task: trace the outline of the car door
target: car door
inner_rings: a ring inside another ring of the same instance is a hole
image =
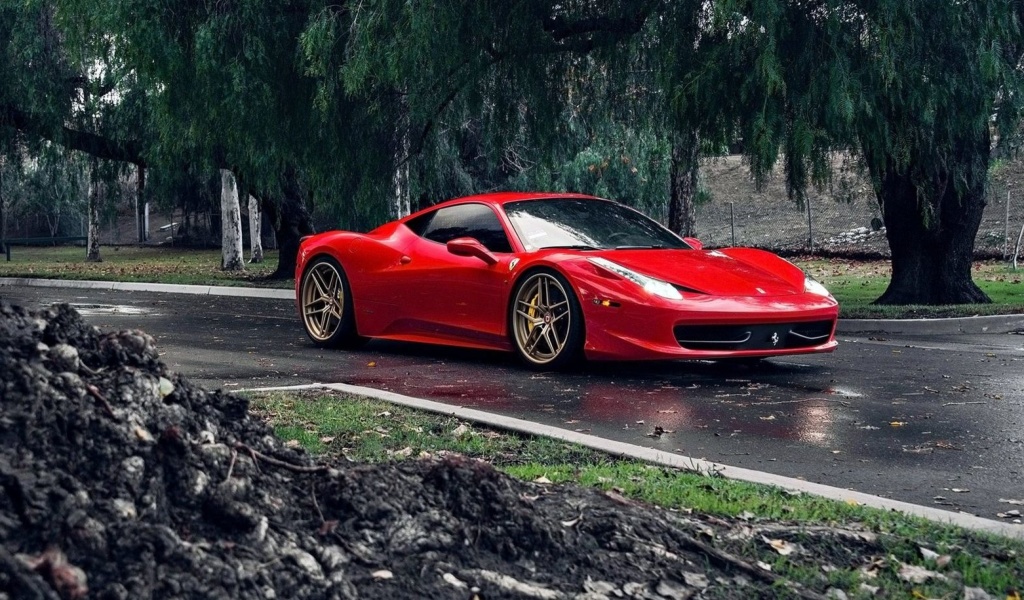
[[[509,265],[513,257],[507,234],[493,207],[479,203],[466,203],[441,208],[406,223],[419,236],[407,249],[401,267],[392,273],[392,287],[400,302],[400,314],[395,324],[403,337],[428,341],[447,341],[493,348],[507,348],[505,332],[506,309],[509,284]],[[477,257],[455,255],[448,251],[446,243],[454,239],[467,237],[479,240],[498,261],[491,265]]]

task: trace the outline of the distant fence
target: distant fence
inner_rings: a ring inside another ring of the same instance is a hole
[[[711,169],[706,182],[712,200],[696,205],[696,235],[709,247],[722,247],[734,245],[758,247],[780,252],[860,256],[865,255],[890,256],[877,201],[864,183],[845,181],[824,192],[809,190],[807,201],[802,208],[788,198],[781,181],[769,182],[762,191],[757,191],[748,179],[739,179],[729,166]],[[980,258],[1011,258],[1024,223],[1024,189],[1014,184],[1020,173],[1009,176],[994,177],[990,184],[982,222],[976,240],[976,256]]]

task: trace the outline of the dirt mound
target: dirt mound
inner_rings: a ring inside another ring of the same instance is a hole
[[[761,537],[751,525],[640,505],[610,492],[518,482],[482,463],[457,457],[409,461],[383,466],[317,464],[300,450],[285,447],[265,424],[249,416],[245,398],[201,389],[169,371],[159,358],[153,339],[141,331],[99,332],[65,304],[38,313],[0,304],[0,598],[263,598],[717,598],[777,596],[818,597],[828,589],[808,590],[778,580],[778,576],[737,555]],[[818,536],[832,559],[845,562],[874,547],[870,534],[832,530]],[[775,526],[772,535],[808,542],[804,530]],[[822,553],[807,552],[808,568],[820,564]],[[764,544],[764,560],[771,561],[772,549]]]

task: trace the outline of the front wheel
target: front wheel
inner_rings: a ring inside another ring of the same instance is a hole
[[[581,308],[571,286],[565,278],[555,271],[543,270],[530,273],[516,286],[510,311],[510,322],[513,344],[521,359],[529,366],[557,369],[568,366],[581,358],[584,336],[584,325]]]
[[[356,347],[367,340],[357,334],[349,284],[343,269],[337,261],[330,257],[322,256],[311,261],[303,274],[300,289],[300,304],[304,329],[311,340],[319,347]]]

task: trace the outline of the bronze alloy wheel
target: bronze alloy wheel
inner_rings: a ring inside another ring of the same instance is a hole
[[[522,358],[529,364],[536,366],[564,366],[578,357],[582,344],[582,318],[575,295],[567,281],[557,273],[546,271],[539,271],[526,277],[517,287],[512,308],[511,323],[515,347]]]
[[[304,328],[312,341],[321,346],[332,346],[354,345],[364,340],[356,334],[353,308],[351,304],[350,291],[344,272],[334,258],[322,257],[312,261],[303,275],[300,291],[300,303]]]

